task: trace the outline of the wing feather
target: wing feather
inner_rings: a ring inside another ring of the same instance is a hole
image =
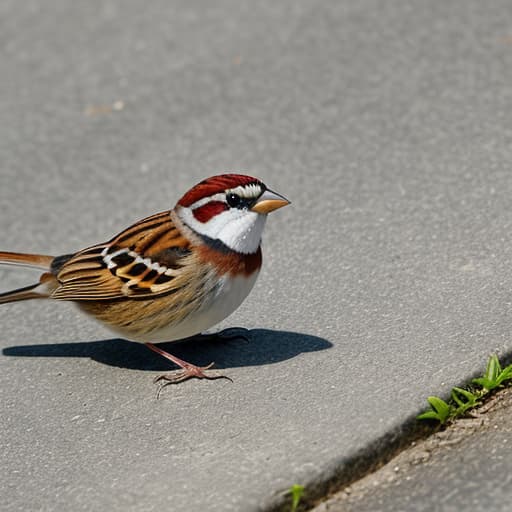
[[[189,247],[190,243],[178,230],[171,219],[170,212],[166,211],[144,219],[131,226],[106,243],[87,248],[68,258],[63,258],[63,265],[53,270],[59,285],[52,294],[53,298],[63,300],[109,300],[133,298],[146,299],[176,292],[181,286],[179,278],[191,257]]]

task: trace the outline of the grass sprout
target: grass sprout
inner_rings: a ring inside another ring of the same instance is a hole
[[[472,385],[467,389],[456,387],[452,388],[449,401],[447,401],[435,396],[429,396],[427,400],[431,408],[416,417],[421,420],[432,420],[437,421],[442,425],[455,419],[463,416],[469,411],[477,406],[481,403],[481,399],[494,390],[504,386],[504,382],[512,380],[512,364],[504,368],[501,367],[498,357],[494,354],[488,360],[485,372],[482,376],[472,380]]]
[[[293,484],[288,491],[288,494],[291,495],[292,501],[291,508],[291,512],[296,512],[297,510],[305,490],[304,486],[297,484]]]

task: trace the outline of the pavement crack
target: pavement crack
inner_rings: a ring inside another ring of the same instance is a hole
[[[444,427],[430,425],[416,419],[416,415],[394,430],[378,439],[353,456],[343,460],[341,464],[322,480],[306,483],[306,493],[297,511],[326,512],[347,512],[372,509],[360,505],[369,496],[374,496],[390,487],[412,479],[410,474],[419,469],[433,464],[440,454],[456,453],[471,437],[483,432],[499,430],[500,421],[494,417],[505,412],[509,417],[512,409],[512,388],[508,387],[492,394],[470,415],[456,420]],[[290,512],[289,497],[284,497],[264,512]]]

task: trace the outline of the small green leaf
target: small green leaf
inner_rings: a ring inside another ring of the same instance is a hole
[[[476,384],[488,391],[488,390],[493,389],[493,382],[488,379],[489,378],[483,377],[479,377],[481,378],[476,378],[472,380],[472,383]]]
[[[502,381],[512,379],[512,365],[509,365],[501,372],[501,376],[503,376]]]
[[[417,419],[431,419],[438,420],[442,425],[446,422],[450,416],[452,411],[452,407],[439,397],[433,396],[426,398],[432,409],[431,411],[427,411],[419,415]]]
[[[461,389],[460,388],[456,388],[454,387],[451,392],[451,396],[452,398],[459,407],[461,407],[466,403],[460,398],[459,393],[456,392]]]
[[[438,397],[434,396],[429,396],[427,400],[433,409],[442,417],[447,418],[450,412],[450,407],[445,401]]]
[[[293,484],[290,488],[288,492],[292,497],[292,501],[291,512],[295,512],[297,509],[305,490],[304,486],[297,484]]]
[[[509,365],[503,369],[503,371],[507,371],[508,372],[512,371],[512,364]]]
[[[512,373],[512,364],[509,365],[503,369],[503,372],[510,373]]]
[[[496,380],[497,387],[498,386],[500,386],[503,382],[512,378],[512,370],[511,366],[507,367],[501,371]]]
[[[417,416],[417,419],[424,420],[436,420],[442,422],[440,423],[445,423],[440,419],[439,414],[432,410],[429,410]]]
[[[502,370],[499,360],[496,354],[493,354],[489,359],[487,365],[486,370],[483,376],[479,378],[473,379],[472,382],[482,387],[486,391],[490,391],[500,386],[502,382],[508,378],[508,367]]]
[[[498,355],[494,354],[489,358],[487,365],[486,371],[484,375],[489,381],[495,383],[498,377],[502,370],[497,356]]]
[[[478,396],[467,390],[458,387],[454,387],[451,393],[452,399],[457,403],[458,407],[455,412],[455,417],[463,414],[468,410],[475,407],[478,403]]]
[[[478,397],[473,393],[467,390],[458,387],[454,387],[452,390],[452,397],[456,398],[454,397],[457,395],[461,395],[465,398],[467,402],[476,402],[476,401]]]

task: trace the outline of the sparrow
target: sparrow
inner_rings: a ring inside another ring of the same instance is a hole
[[[194,337],[223,320],[239,307],[254,285],[262,264],[261,239],[268,213],[291,203],[284,197],[270,190],[257,178],[239,174],[224,174],[207,178],[193,187],[179,200],[174,208],[151,216],[137,222],[106,242],[91,246],[75,253],[58,256],[9,252],[0,252],[0,263],[40,268],[44,271],[36,284],[0,294],[0,304],[31,299],[50,299],[72,301],[82,310],[125,339],[143,343],[150,349],[171,361],[182,370],[160,376],[155,379],[166,384],[176,383],[192,377],[210,379],[227,377],[205,373],[213,364],[203,367],[196,366],[165,351],[155,344]]]

